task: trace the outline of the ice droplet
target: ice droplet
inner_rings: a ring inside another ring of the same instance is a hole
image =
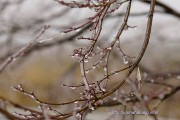
[[[82,114],[78,113],[77,112],[76,117],[81,117],[81,115]]]
[[[115,101],[117,100],[117,97],[115,97],[111,98]]]
[[[180,79],[180,75],[177,75],[176,79],[177,78],[179,81]]]
[[[76,87],[69,87],[72,89],[76,89]]]
[[[139,67],[137,69],[137,77],[138,81],[142,81],[140,80],[142,79]]]
[[[97,49],[100,50],[102,49],[98,46]]]
[[[129,62],[126,57],[125,55],[123,58],[123,60],[124,64],[128,64]]]
[[[89,105],[89,109],[94,110],[96,109],[91,105]]]
[[[98,102],[101,106],[103,104],[103,100],[99,100]]]
[[[116,76],[118,73],[119,72],[115,72]]]
[[[100,55],[103,55],[103,52],[100,52]]]
[[[108,71],[107,70],[106,66],[105,68],[104,66],[104,72]]]
[[[65,32],[60,32],[60,35],[65,35]]]
[[[90,56],[87,58],[92,59],[92,57]]]
[[[165,98],[164,97],[164,94],[160,94],[158,97],[161,99]]]
[[[78,32],[82,29],[77,29],[76,32]]]
[[[101,88],[101,89],[104,93],[106,90],[105,88]]]
[[[86,63],[89,61],[86,59],[83,61]]]
[[[22,88],[21,84],[18,84],[17,86],[18,88]]]
[[[70,56],[73,58],[75,58],[75,56],[73,55]]]
[[[154,80],[153,79],[149,80],[152,82],[150,83],[154,83]]]
[[[116,42],[118,45],[120,43],[118,39]]]
[[[51,37],[51,38],[39,40],[38,42],[40,43],[52,41],[53,39],[53,37]]]
[[[86,70],[85,73],[89,73],[89,70]]]
[[[37,42],[42,43],[44,42],[44,40],[40,40]]]
[[[111,50],[112,48],[113,47],[108,47],[107,50]]]
[[[143,97],[145,101],[146,101],[150,98],[146,95]]]

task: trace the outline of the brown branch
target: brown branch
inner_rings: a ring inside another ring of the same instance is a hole
[[[146,33],[143,46],[137,58],[133,64],[134,65],[130,68],[125,77],[118,85],[110,90],[111,91],[101,96],[99,99],[102,99],[110,95],[120,88],[124,83],[126,80],[131,74],[136,67],[138,65],[142,58],[145,52],[148,45],[151,33],[152,24],[153,20],[153,16],[155,5],[155,0],[153,0],[151,1],[151,5],[150,7],[148,21],[147,26]]]
[[[164,3],[161,2],[157,0],[156,3],[157,6],[162,7],[165,11],[167,13],[177,17],[178,18],[180,18],[180,13],[177,11],[176,11],[169,6],[164,4]],[[150,4],[151,2],[152,1],[143,0],[139,0],[142,2]]]

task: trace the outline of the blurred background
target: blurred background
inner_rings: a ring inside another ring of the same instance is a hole
[[[83,31],[75,31],[63,35],[61,31],[65,30],[69,27],[81,25],[90,16],[94,15],[94,11],[89,9],[81,9],[64,7],[53,0],[0,0],[0,64],[2,64],[8,57],[33,40],[44,25],[50,25],[51,27],[41,36],[40,41],[36,44],[21,57],[19,57],[12,62],[0,75],[0,96],[26,106],[35,106],[36,104],[32,99],[13,90],[12,87],[22,83],[26,90],[35,92],[36,95],[40,100],[58,103],[68,100],[72,100],[78,96],[80,89],[75,90],[60,86],[64,84],[70,85],[79,83],[81,79],[79,64],[77,59],[71,57],[74,49],[77,48],[89,45],[89,42],[81,40],[77,40],[77,37],[83,35],[88,35],[86,29]],[[153,73],[180,72],[180,24],[179,17],[172,15],[162,13],[163,9],[157,6],[153,24],[152,34],[150,44],[146,53],[140,64],[143,68]],[[124,32],[121,38],[121,46],[124,52],[131,56],[136,56],[140,50],[143,40],[146,27],[149,4],[143,3],[138,1],[134,1],[132,7],[132,15],[129,21],[129,25],[138,26],[133,29],[130,29]],[[122,13],[124,13],[126,9],[126,4],[120,7],[120,9],[110,15],[104,20],[103,31],[98,44],[101,46],[106,46],[113,38],[120,23],[122,23],[123,19]],[[180,94],[179,92],[161,104],[160,109],[164,111],[160,115],[166,118],[180,119],[180,106],[179,102]],[[159,0],[161,1],[179,13],[180,13],[180,0],[175,0],[171,1],[167,0]],[[115,54],[110,62],[111,66],[117,67],[117,61],[120,56]],[[96,70],[88,75],[93,79],[99,77],[100,70]],[[175,78],[170,82],[174,85],[180,85],[180,80]],[[124,63],[122,57],[120,63]]]

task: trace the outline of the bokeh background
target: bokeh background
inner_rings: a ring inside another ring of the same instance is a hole
[[[0,96],[26,106],[36,106],[36,103],[32,99],[13,90],[12,87],[22,83],[26,90],[35,92],[36,96],[43,101],[58,102],[62,102],[67,100],[71,100],[79,95],[78,90],[76,91],[72,89],[62,87],[61,84],[78,84],[81,80],[79,66],[77,59],[72,58],[73,49],[88,45],[88,42],[76,40],[77,36],[73,36],[80,31],[76,31],[67,34],[63,34],[60,32],[71,26],[76,26],[84,23],[85,19],[94,14],[93,10],[85,9],[77,9],[75,8],[71,9],[63,6],[52,0],[0,0],[0,64],[2,64],[7,58],[9,56],[33,40],[39,32],[43,25],[52,25],[41,37],[39,42],[28,52],[23,56],[16,59],[0,74]],[[155,73],[174,72],[180,72],[180,24],[179,17],[159,12],[156,12],[154,18],[151,41],[147,51],[140,65],[147,70]],[[125,31],[122,37],[122,49],[129,55],[136,56],[141,47],[143,40],[146,27],[147,18],[147,14],[137,15],[130,17],[129,25],[136,26],[136,28]],[[97,43],[102,46],[108,44],[118,28],[119,23],[123,21],[123,17],[121,15],[117,16],[118,13],[124,13],[126,5],[124,5],[104,21],[104,28],[101,37],[101,42]],[[163,103],[160,107],[163,111],[160,115],[166,118],[173,118],[180,119],[180,106],[179,102],[180,94],[179,92]],[[149,5],[136,1],[133,3],[132,14],[144,12],[148,12]],[[180,13],[180,0],[160,0]],[[114,55],[110,63],[112,66],[116,66],[117,58],[118,56]],[[175,78],[169,81],[174,85],[180,85],[180,80]],[[89,75],[93,78],[97,78],[99,72],[97,69],[95,72]],[[163,11],[160,7],[156,7],[156,11]],[[89,33],[81,33],[85,35]]]

